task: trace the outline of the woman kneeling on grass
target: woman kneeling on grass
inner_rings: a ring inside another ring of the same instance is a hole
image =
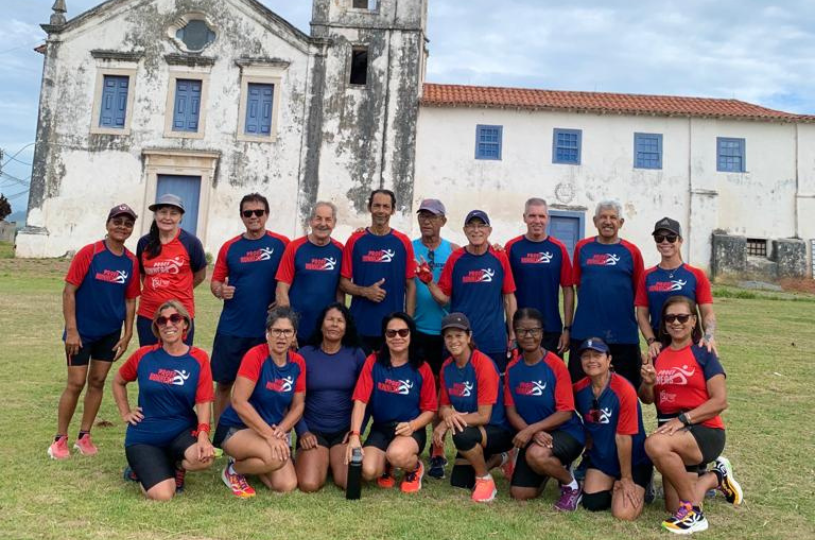
[[[735,479],[729,461],[720,455],[725,445],[725,429],[720,415],[727,407],[725,373],[715,353],[699,346],[701,332],[698,323],[696,302],[684,296],[671,296],[663,305],[660,321],[660,338],[664,347],[652,365],[649,356],[641,369],[643,380],[639,395],[643,403],[656,403],[659,427],[645,442],[646,452],[663,478],[666,509],[675,514],[662,523],[663,528],[678,535],[707,530],[708,523],[701,509],[701,504],[707,491],[718,487],[724,494],[728,502],[739,506],[743,496],[741,487]],[[706,471],[707,463],[714,463],[711,473]]]
[[[443,363],[440,373],[441,399],[439,414],[442,421],[435,429],[433,435],[434,443],[443,447],[445,435],[449,429],[453,434],[453,442],[458,452],[451,474],[451,486],[473,489],[472,500],[476,502],[491,502],[498,492],[489,470],[510,461],[506,452],[513,448],[513,435],[506,420],[504,411],[501,380],[493,360],[474,348],[469,320],[463,313],[451,313],[443,318],[441,328],[445,346],[452,356]]]
[[[510,423],[518,432],[512,442],[519,450],[511,482],[510,494],[514,499],[527,500],[538,496],[550,476],[560,483],[561,496],[553,507],[560,511],[575,511],[581,499],[581,489],[568,467],[582,453],[585,437],[580,420],[576,416],[570,376],[563,360],[553,353],[542,348],[543,318],[540,312],[533,308],[523,308],[514,313],[513,324],[521,355],[507,366],[505,385],[506,414]]]
[[[296,314],[288,307],[274,308],[269,314],[266,325],[266,343],[250,349],[243,358],[232,390],[231,403],[220,417],[214,441],[230,458],[222,474],[222,479],[236,497],[245,498],[255,496],[255,491],[246,481],[244,475],[256,475],[270,490],[283,493],[289,492],[297,488],[297,478],[290,454],[289,433],[303,415],[306,383],[305,362],[301,356],[290,349],[296,337],[297,323]]]
[[[395,487],[394,468],[400,468],[406,472],[400,488],[405,494],[421,490],[424,467],[419,457],[426,443],[426,427],[436,414],[437,400],[434,378],[430,367],[419,357],[417,347],[412,337],[416,330],[412,318],[403,312],[395,312],[382,319],[382,332],[386,341],[380,351],[373,353],[367,358],[353,394],[354,404],[346,460],[350,461],[353,450],[361,447],[363,451],[362,476],[367,481],[375,479],[381,488]],[[363,447],[359,438],[367,407],[374,423]]]
[[[172,300],[166,302],[155,312],[152,324],[153,331],[160,344],[142,347],[135,352],[118,371],[113,384],[113,394],[123,420],[128,424],[125,442],[126,455],[130,470],[124,475],[139,481],[146,496],[151,499],[164,501],[169,500],[184,488],[184,475],[187,470],[204,470],[213,463],[214,449],[209,439],[210,423],[210,404],[214,399],[211,371],[207,355],[203,350],[186,345],[183,341],[190,326],[190,316],[180,302]],[[126,385],[137,380],[139,388],[138,407],[131,409],[128,399]]]
[[[608,345],[599,338],[591,338],[584,341],[577,352],[587,377],[576,383],[574,389],[576,407],[583,420],[584,428],[590,441],[587,445],[588,463],[583,490],[582,504],[588,511],[599,511],[611,509],[613,516],[619,519],[634,520],[639,517],[643,509],[645,490],[653,474],[653,467],[644,450],[645,433],[640,406],[635,388],[628,381],[610,370],[612,361]]]

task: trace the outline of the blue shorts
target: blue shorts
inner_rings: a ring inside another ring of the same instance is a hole
[[[243,337],[228,335],[221,333],[216,333],[213,344],[211,359],[211,368],[214,381],[223,384],[230,384],[235,381],[239,367],[244,356],[250,349],[265,342],[265,338]]]
[[[152,332],[152,319],[139,315],[136,318],[136,325],[139,342],[140,347],[157,344],[159,340]],[[193,318],[184,343],[192,347],[194,335],[195,325]]]

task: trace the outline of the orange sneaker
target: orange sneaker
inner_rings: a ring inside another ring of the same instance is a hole
[[[68,439],[67,435],[63,435],[54,441],[49,447],[47,453],[52,459],[59,460],[63,460],[70,457],[70,451],[68,447]]]
[[[246,481],[244,475],[237,473],[234,469],[231,460],[222,471],[222,480],[231,490],[234,495],[239,498],[249,498],[255,496],[255,491]]]
[[[400,487],[403,493],[414,493],[419,491],[422,486],[422,480],[424,473],[424,467],[423,462],[419,459],[416,469],[414,471],[406,473]]]
[[[475,483],[475,487],[471,497],[474,502],[484,503],[493,501],[498,493],[493,479],[490,475],[488,478],[476,478]]]
[[[88,433],[75,441],[74,447],[81,455],[88,456],[92,456],[98,453],[98,449],[92,442],[90,433]]]
[[[393,470],[391,466],[387,463],[384,473],[377,480],[377,484],[380,488],[389,489],[395,487],[396,481],[393,475]]]
[[[511,481],[515,468],[518,456],[518,452],[516,448],[514,448],[509,451],[502,453],[502,463],[500,467],[505,478]]]

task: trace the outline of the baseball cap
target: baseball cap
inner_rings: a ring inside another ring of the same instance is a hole
[[[598,338],[589,338],[582,342],[579,348],[578,354],[582,354],[586,350],[594,350],[602,353],[609,354],[610,350],[608,346],[602,339]]]
[[[667,217],[663,217],[663,218],[656,222],[652,235],[657,233],[657,231],[662,230],[666,230],[675,234],[681,237],[682,236],[681,227],[678,221],[672,219]]]
[[[436,199],[423,199],[417,211],[417,212],[426,211],[433,213],[435,215],[446,215],[446,209],[444,205],[440,200]]]
[[[490,221],[487,213],[482,210],[471,210],[467,215],[465,219],[465,227],[472,220],[477,218],[483,221],[486,225],[490,226]]]
[[[128,215],[135,221],[138,217],[136,213],[126,204],[120,204],[113,207],[109,212],[107,219],[108,222],[115,217],[122,215]]]
[[[156,211],[159,207],[164,206],[174,206],[180,209],[183,214],[185,210],[182,199],[178,196],[173,194],[168,193],[160,196],[156,201],[156,202],[148,207],[150,211]]]
[[[443,331],[449,328],[453,328],[467,331],[471,331],[470,323],[467,317],[463,313],[455,312],[447,315],[442,319],[441,330]]]

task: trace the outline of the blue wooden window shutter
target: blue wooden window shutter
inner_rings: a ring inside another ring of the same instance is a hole
[[[249,83],[248,88],[244,133],[248,135],[265,136],[269,136],[271,132],[274,89],[274,84],[263,84]]]
[[[173,131],[197,132],[198,128],[201,102],[201,94],[202,84],[201,80],[185,79],[176,79],[176,85],[175,100],[173,118]]]
[[[502,126],[490,125],[477,125],[476,130],[476,141],[475,158],[486,160],[502,160]]]
[[[103,87],[99,120],[99,127],[117,129],[124,129],[126,119],[129,84],[129,76],[124,76],[104,75],[103,80]]]

